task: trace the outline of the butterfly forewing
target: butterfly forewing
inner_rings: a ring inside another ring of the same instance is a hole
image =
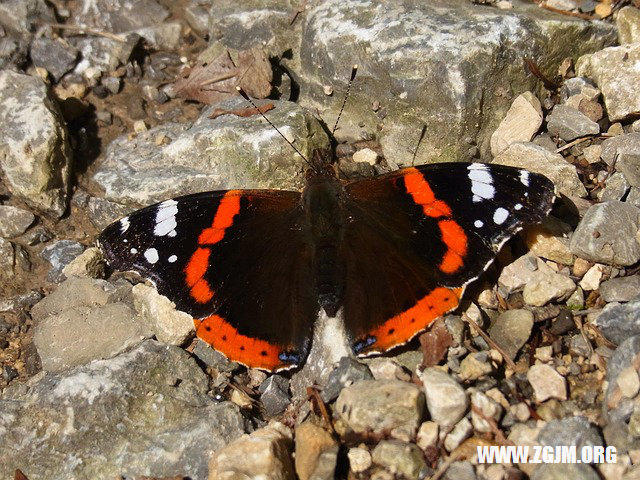
[[[176,198],[142,209],[112,224],[101,235],[99,240],[108,262],[114,269],[135,271],[154,282],[159,292],[175,302],[176,307],[194,316],[198,336],[232,359],[250,366],[271,370],[286,368],[300,363],[306,357],[312,325],[318,309],[312,290],[309,244],[303,222],[304,217],[300,202],[300,194],[295,192],[243,190],[209,192]]]

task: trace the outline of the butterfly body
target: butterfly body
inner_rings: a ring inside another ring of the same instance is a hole
[[[303,193],[273,190],[227,190],[188,195],[144,208],[107,227],[98,239],[112,268],[135,271],[154,282],[159,292],[175,302],[177,307],[193,316],[198,336],[231,359],[264,370],[279,370],[299,366],[309,351],[315,321],[321,308],[331,318],[341,313],[352,350],[361,355],[384,352],[413,338],[437,317],[457,307],[465,286],[485,271],[501,245],[526,224],[539,222],[548,214],[554,199],[554,185],[543,176],[515,168],[480,164],[447,163],[408,168],[367,180],[344,182],[338,178],[327,151],[314,153]]]

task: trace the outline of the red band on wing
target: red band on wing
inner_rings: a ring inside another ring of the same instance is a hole
[[[369,334],[377,339],[372,346],[374,351],[385,351],[397,345],[405,343],[427,327],[436,318],[452,310],[458,305],[463,289],[459,288],[450,289],[442,287],[438,287],[422,298],[412,307],[388,320],[382,325]]]
[[[416,169],[407,169],[410,171],[404,176],[404,180],[407,191],[413,198],[414,202],[422,206],[424,214],[434,218],[443,217],[447,217],[451,216],[451,211],[448,205],[444,201],[437,200],[429,184],[421,173]]]
[[[192,255],[184,270],[185,274],[185,280],[190,289],[190,293],[193,299],[200,303],[206,303],[213,298],[214,292],[209,284],[204,277],[210,265],[209,260],[211,249],[204,246],[212,246],[223,239],[227,228],[233,224],[234,217],[240,212],[240,196],[236,190],[229,190],[222,198],[219,204],[215,215],[211,227],[205,228],[200,234],[198,240],[199,245],[203,246],[197,249]]]
[[[211,227],[203,230],[199,236],[198,243],[201,245],[212,245],[222,240],[225,234],[225,230],[233,224],[233,220],[240,210],[240,196],[237,191],[228,191],[221,200],[214,218]]]
[[[460,225],[453,220],[448,219],[437,222],[441,232],[441,237],[448,249],[443,258],[439,266],[440,270],[446,273],[453,273],[463,266],[463,258],[467,252],[467,237]]]
[[[447,249],[439,265],[439,269],[446,274],[453,274],[462,267],[464,263],[463,259],[467,252],[467,237],[462,228],[455,220],[451,219],[452,212],[447,203],[436,198],[431,187],[428,182],[418,170],[412,168],[403,176],[406,189],[416,204],[421,205],[425,215],[434,218],[443,218],[438,223],[441,234],[441,238]]]
[[[259,339],[255,339],[241,334],[231,325],[218,315],[212,315],[201,320],[194,319],[195,328],[198,337],[206,342],[232,360],[243,364],[251,368],[259,368],[269,370],[290,366],[282,363],[279,356],[283,349],[275,345]]]

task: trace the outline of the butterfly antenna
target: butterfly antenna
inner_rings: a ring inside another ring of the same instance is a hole
[[[241,87],[237,86],[236,85],[236,89],[244,99],[250,103],[256,110],[268,123],[294,150],[312,169],[314,168],[313,164],[308,160],[290,140],[286,138],[286,137],[270,120],[260,109],[255,103]]]
[[[417,143],[416,147],[414,151],[412,160],[411,165],[413,166],[421,143],[424,138],[427,129],[427,125],[423,125],[420,136]]]
[[[358,67],[357,63],[356,65],[353,65],[349,82],[348,83],[346,92],[337,118],[334,126],[332,130],[331,134],[335,139],[335,132],[349,96],[351,86],[356,75]]]

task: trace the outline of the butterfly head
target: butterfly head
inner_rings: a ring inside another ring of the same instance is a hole
[[[332,159],[333,157],[331,149],[317,149],[313,151],[311,159],[309,163],[310,167],[306,173],[307,180],[316,177],[325,177],[329,176],[334,177],[336,176],[336,170]]]

